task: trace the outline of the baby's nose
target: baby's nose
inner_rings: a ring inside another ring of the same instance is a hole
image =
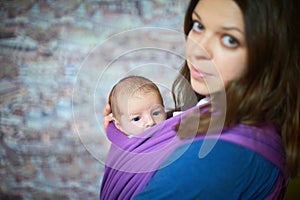
[[[147,116],[145,123],[145,126],[146,128],[154,126],[156,124],[154,120],[151,116]]]

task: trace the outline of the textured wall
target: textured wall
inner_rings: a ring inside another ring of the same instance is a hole
[[[97,199],[99,195],[99,187],[104,168],[103,164],[109,145],[103,132],[101,111],[106,101],[108,92],[114,83],[123,76],[130,74],[144,75],[154,80],[161,87],[168,108],[172,107],[169,92],[171,83],[183,61],[184,44],[181,28],[187,1],[146,0],[142,1],[96,1],[92,0],[44,1],[27,0],[23,1],[0,1],[0,111],[1,115],[0,128],[0,199]],[[155,28],[141,29],[146,26]]]

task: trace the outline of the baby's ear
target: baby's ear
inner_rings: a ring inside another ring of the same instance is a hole
[[[120,123],[117,119],[113,117],[112,120],[117,128],[122,131],[122,128]]]

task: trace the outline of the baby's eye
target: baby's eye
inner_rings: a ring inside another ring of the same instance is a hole
[[[154,111],[156,112],[153,112],[153,116],[157,116],[162,112],[158,111]]]
[[[194,20],[192,29],[197,32],[203,32],[204,28],[204,27],[199,21],[195,21]]]
[[[140,120],[141,118],[139,116],[137,117],[132,118],[132,121],[136,122]]]
[[[224,37],[223,35],[222,41],[223,45],[229,48],[235,48],[240,44],[238,40],[233,37],[229,35],[225,35]]]

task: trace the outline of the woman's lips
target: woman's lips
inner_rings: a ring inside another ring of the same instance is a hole
[[[213,74],[203,72],[197,69],[193,66],[191,66],[190,71],[192,77],[196,79],[203,79],[205,78],[213,76],[211,75]]]

